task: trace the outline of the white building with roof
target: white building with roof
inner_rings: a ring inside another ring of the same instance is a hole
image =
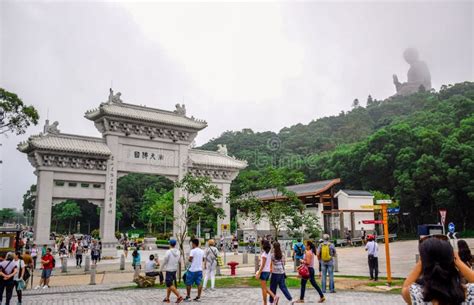
[[[344,229],[352,231],[353,235],[358,237],[358,234],[363,228],[367,231],[373,231],[375,228],[374,224],[363,224],[362,221],[367,220],[374,220],[374,211],[363,207],[374,205],[374,196],[369,191],[340,189],[335,195],[335,198],[337,198],[339,210],[358,211],[353,213],[349,212],[343,213],[344,217],[343,221]]]

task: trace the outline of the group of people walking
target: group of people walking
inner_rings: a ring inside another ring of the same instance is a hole
[[[305,299],[307,282],[309,282],[319,295],[319,303],[323,303],[326,299],[325,295],[326,291],[326,277],[329,276],[329,288],[331,293],[335,293],[333,269],[333,258],[336,254],[335,248],[329,241],[329,235],[325,234],[318,247],[311,241],[306,241],[306,245],[299,239],[293,247],[293,258],[299,269],[305,269],[306,274],[301,276],[300,294],[298,299],[295,300],[290,293],[286,285],[286,272],[285,267],[286,261],[285,256],[278,241],[272,243],[266,239],[262,240],[261,245],[262,251],[260,261],[260,267],[255,276],[260,281],[262,293],[263,304],[278,304],[280,299],[277,293],[278,287],[289,302],[293,303],[304,303]],[[322,283],[322,289],[318,284],[316,280],[316,264],[320,265],[320,270],[323,274]],[[270,280],[270,287],[266,284]]]

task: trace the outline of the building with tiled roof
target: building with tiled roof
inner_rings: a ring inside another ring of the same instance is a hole
[[[97,108],[86,112],[85,117],[93,122],[102,137],[90,137],[61,133],[58,127],[59,123],[46,121],[43,133],[31,137],[26,141],[18,145],[18,150],[26,154],[38,177],[34,229],[35,234],[34,239],[37,244],[48,244],[51,224],[51,205],[69,199],[84,199],[100,207],[100,234],[103,244],[104,256],[116,255],[116,241],[115,234],[117,178],[130,173],[143,173],[163,176],[175,181],[181,180],[185,175],[206,176],[221,190],[222,198],[216,198],[216,205],[220,205],[226,214],[224,218],[217,218],[218,226],[212,230],[217,235],[230,234],[222,228],[230,228],[230,206],[227,200],[230,189],[230,184],[240,170],[247,166],[247,162],[228,155],[226,147],[220,147],[218,152],[199,150],[190,148],[198,132],[207,126],[207,122],[186,116],[186,107],[177,103],[175,111],[171,111],[123,103],[120,93],[115,94],[111,89],[108,100]],[[184,194],[181,189],[175,189],[174,196],[175,221],[172,233],[179,235],[186,220],[179,200]]]

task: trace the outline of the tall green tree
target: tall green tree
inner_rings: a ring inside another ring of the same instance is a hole
[[[0,135],[9,132],[13,132],[17,134],[23,134],[26,130],[31,124],[37,125],[39,118],[37,110],[32,106],[26,106],[23,102],[16,94],[9,92],[2,88],[0,88]]]
[[[143,196],[143,205],[140,216],[143,223],[149,223],[152,230],[158,228],[159,230],[163,229],[162,233],[167,233],[167,230],[172,230],[173,218],[173,191],[163,192],[165,193],[159,193],[153,188],[147,188]]]
[[[7,222],[5,221],[10,221],[14,220],[16,214],[14,209],[10,208],[2,208],[4,209],[0,209],[0,223]]]
[[[189,232],[189,224],[205,214],[214,214],[221,218],[225,216],[223,209],[214,205],[222,195],[220,189],[215,185],[211,183],[211,179],[208,177],[200,177],[187,174],[180,180],[175,183],[175,187],[179,188],[183,194],[178,198],[178,203],[180,206],[180,212],[174,215],[177,227],[177,232],[175,232],[180,251],[181,251],[182,261],[184,265],[184,244]]]
[[[81,210],[79,206],[75,201],[71,200],[67,200],[67,201],[61,203],[55,206],[55,210],[53,210],[54,216],[56,220],[57,221],[61,221],[68,222],[68,233],[71,233],[71,226],[72,222],[76,220],[78,218],[82,216]]]
[[[284,187],[291,184],[298,184],[304,182],[304,174],[283,168],[268,167],[263,172],[258,175],[251,177],[242,183],[244,187],[239,191],[246,190],[250,191],[241,195],[234,195],[231,199],[231,204],[237,207],[243,217],[249,218],[255,223],[260,223],[263,219],[269,222],[273,230],[275,239],[278,239],[280,233],[283,228],[294,219],[298,219],[298,217],[302,217],[305,206],[296,196],[294,192],[289,191]],[[251,191],[260,189],[271,189],[271,200],[262,201]]]
[[[141,216],[144,196],[146,189],[153,188],[158,193],[163,193],[173,189],[173,182],[165,177],[161,176],[133,173],[127,175],[118,179],[117,184],[117,218],[120,222],[120,228],[130,228],[133,223],[136,228],[145,228],[149,222],[144,222]]]

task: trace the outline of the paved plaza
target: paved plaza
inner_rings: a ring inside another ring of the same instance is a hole
[[[414,240],[408,241],[398,241],[390,243],[391,263],[392,275],[396,277],[405,277],[411,270],[415,263],[415,257],[418,252],[418,241]],[[351,247],[337,248],[339,271],[335,275],[345,275],[368,276],[367,253],[361,245],[357,247]],[[243,254],[236,255],[229,252],[223,257],[226,263],[234,261],[239,263],[237,274],[244,275],[252,275],[254,272],[254,254],[248,254],[248,264],[243,264]],[[98,263],[97,270],[99,273],[104,271],[109,274],[105,276],[104,280],[106,284],[110,278],[115,278],[109,273],[118,272],[119,268],[119,258],[104,260]],[[383,243],[379,243],[379,264],[380,276],[386,276],[385,253],[385,248]],[[143,264],[147,260],[150,254],[157,254],[161,260],[166,252],[162,249],[147,251],[141,251],[141,259]],[[83,273],[81,269],[75,269],[75,259],[70,258],[68,261],[68,273],[71,274]],[[131,252],[129,252],[126,262],[126,271],[132,272],[131,264],[132,260]],[[474,239],[465,239],[474,251]],[[226,275],[231,274],[229,268],[224,268],[221,274]],[[291,259],[287,261],[287,270],[292,270],[292,263]],[[124,252],[117,250],[117,258]],[[60,275],[60,269],[58,269],[55,274]],[[60,260],[58,259],[58,268],[60,265]]]
[[[52,293],[55,289],[51,289],[50,293],[29,294],[25,298],[24,304],[28,305],[39,304],[58,305],[87,304],[91,305],[122,304],[138,305],[151,304],[161,304],[166,292],[162,289],[141,289],[119,290],[95,291],[86,292]],[[237,288],[235,289],[219,289],[213,292],[205,293],[200,304],[218,305],[223,305],[227,304],[232,305],[255,305],[262,304],[260,289],[252,288]],[[334,294],[328,294],[326,304],[361,304],[368,305],[372,304],[376,305],[387,304],[404,304],[399,294],[378,293],[346,292],[339,292]],[[306,304],[314,304],[318,299],[316,291],[307,289]],[[298,296],[300,290],[294,289],[289,290],[293,296]],[[280,300],[280,304],[290,304],[284,297]],[[195,296],[195,289],[191,294]],[[199,302],[191,302],[196,304]]]
[[[73,268],[73,259],[68,262],[69,268],[67,274],[61,273],[60,268],[56,269],[51,280],[51,288],[46,290],[33,290],[29,289],[24,292],[24,304],[91,304],[160,304],[164,296],[164,289],[114,289],[118,287],[135,286],[132,281],[133,275],[129,254],[125,271],[119,271],[118,259],[106,260],[99,263],[97,267],[96,285],[89,285],[90,275],[81,269]],[[404,304],[399,294],[380,292],[371,293],[354,291],[355,287],[349,286],[335,294],[328,294],[327,304]],[[214,292],[205,293],[202,304],[261,304],[259,289],[251,288],[221,288]],[[339,271],[335,275],[362,275],[367,276],[368,271],[366,253],[362,247],[349,247],[345,248],[338,248],[339,264]],[[414,265],[417,248],[417,241],[401,241],[390,244],[392,260],[392,271],[394,276],[405,277]],[[253,255],[249,255],[248,264],[239,266],[237,272],[238,276],[248,276],[254,274]],[[385,265],[384,246],[380,243],[380,264],[381,276],[385,276]],[[226,253],[227,262],[234,260],[242,263],[242,254]],[[307,303],[313,303],[317,300],[316,293],[308,287]],[[142,251],[142,261],[151,253],[158,253],[161,258],[164,250]],[[299,293],[298,289],[292,289],[291,293],[296,297]],[[222,275],[228,275],[231,271],[227,268],[222,271]],[[36,286],[38,282],[39,274],[37,270],[34,281]],[[474,247],[474,239],[468,239],[469,246]],[[290,261],[286,270],[292,270]],[[280,304],[289,304],[283,298]]]

